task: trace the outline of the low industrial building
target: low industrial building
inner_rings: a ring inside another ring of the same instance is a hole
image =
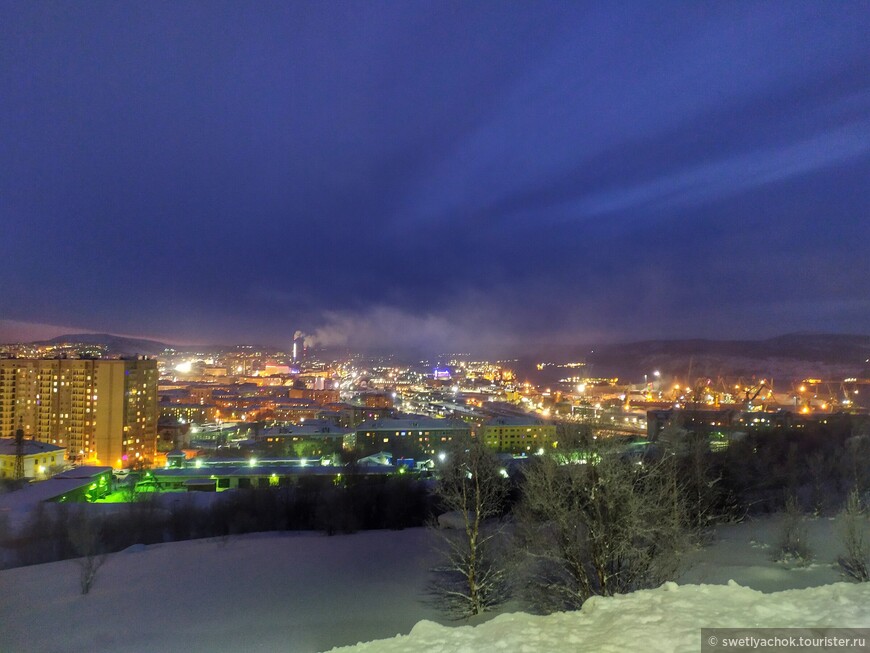
[[[0,513],[17,511],[26,512],[35,508],[38,504],[48,502],[62,503],[93,502],[106,496],[112,489],[112,468],[108,466],[81,466],[63,472],[43,481],[29,483],[23,488],[0,495]]]
[[[301,464],[305,461],[266,461],[253,463],[237,460],[235,461],[222,461],[224,464],[210,466],[161,469],[150,470],[147,474],[144,484],[157,491],[219,491],[233,489],[246,489],[280,487],[292,485],[302,478],[311,478],[316,477],[337,479],[348,472],[347,468],[340,466],[326,466],[319,464]],[[388,464],[368,465],[357,469],[356,473],[367,475],[385,475],[398,473],[398,467]]]

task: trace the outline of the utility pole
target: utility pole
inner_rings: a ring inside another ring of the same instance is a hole
[[[13,475],[13,480],[19,480],[24,478],[24,431],[19,424],[19,428],[15,432],[14,436],[15,440],[15,461]]]

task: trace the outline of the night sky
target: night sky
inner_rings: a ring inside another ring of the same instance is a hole
[[[106,331],[180,342],[256,342],[285,345],[299,328],[326,345],[431,347],[452,351],[658,337],[761,337],[796,331],[868,333],[870,309],[870,2],[286,2],[21,2],[0,3],[0,340],[39,337],[70,331]]]

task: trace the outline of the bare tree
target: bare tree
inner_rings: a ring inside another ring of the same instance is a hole
[[[676,468],[672,471],[678,476],[682,493],[685,499],[685,507],[689,515],[688,523],[697,539],[704,540],[713,525],[723,517],[723,498],[720,486],[721,475],[714,475],[712,470],[710,444],[706,433],[693,431],[684,427],[678,419],[668,423],[658,436],[658,442],[666,456],[671,456],[670,461]]]
[[[526,471],[522,502],[518,515],[525,554],[526,599],[534,609],[544,612],[579,608],[589,596],[622,593],[656,585],[673,577],[679,563],[681,553],[687,545],[687,510],[675,473],[672,457],[651,461],[633,459],[608,445],[598,445],[580,457],[555,454],[541,457]]]
[[[870,471],[866,462],[870,456],[870,419],[865,419],[857,422],[853,429],[853,434],[846,442],[846,451],[841,460],[841,465],[843,469],[841,473],[844,478],[860,492],[867,492],[870,488]]]
[[[556,424],[556,440],[555,444],[561,451],[575,451],[588,449],[597,437],[596,431],[590,424],[573,422],[558,421]]]
[[[840,514],[840,534],[845,553],[839,557],[838,561],[842,570],[851,578],[860,582],[870,582],[870,534],[868,534],[868,518],[866,510],[862,504],[858,490],[854,488],[849,494],[844,508]]]
[[[436,491],[442,507],[451,516],[456,518],[457,529],[441,528],[434,522],[433,527],[438,536],[442,564],[433,569],[434,578],[430,587],[430,593],[439,607],[450,616],[458,619],[475,615],[491,609],[506,599],[506,572],[498,554],[499,539],[503,532],[498,519],[503,512],[507,489],[507,483],[495,457],[482,443],[476,440],[464,440],[454,444],[442,468]]]
[[[73,550],[80,556],[76,561],[80,569],[80,582],[81,594],[88,594],[95,580],[98,571],[108,557],[102,539],[102,523],[98,520],[82,515],[74,516],[68,527],[68,537]]]
[[[830,479],[834,478],[834,471],[823,453],[819,451],[812,453],[807,459],[806,463],[811,482],[811,499],[814,516],[818,517],[823,511],[825,507],[825,500],[828,493],[826,486]]]
[[[138,501],[142,498],[142,493],[138,487],[138,477],[130,474],[120,486],[122,497],[125,503],[134,503]]]

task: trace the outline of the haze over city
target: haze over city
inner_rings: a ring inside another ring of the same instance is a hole
[[[121,333],[179,343],[250,342],[286,345],[298,328],[323,345],[432,347],[451,351],[655,337],[764,337],[792,331],[865,332],[870,319],[870,279],[862,246],[870,236],[870,39],[870,12],[866,3],[680,3],[604,6],[579,3],[510,3],[496,11],[485,3],[115,3],[18,3],[0,6],[0,212],[4,245],[0,343],[82,331]]]

